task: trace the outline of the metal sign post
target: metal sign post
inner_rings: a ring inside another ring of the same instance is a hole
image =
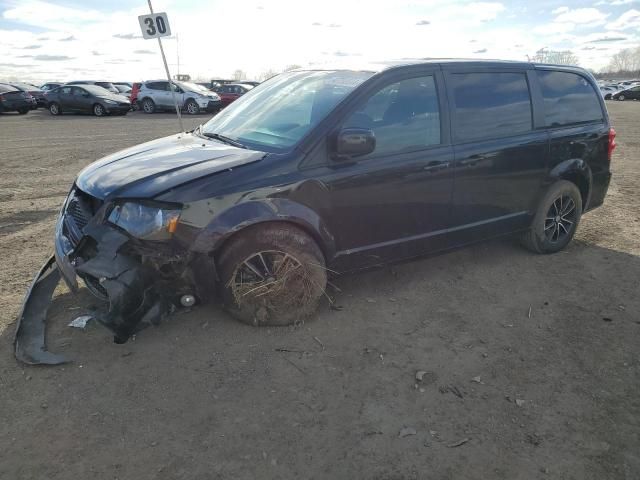
[[[138,17],[142,32],[143,38],[148,39],[157,38],[161,53],[173,101],[175,106],[181,132],[185,131],[182,120],[180,108],[176,96],[174,87],[161,40],[161,37],[171,35],[171,33],[166,13],[154,13],[151,0],[147,0],[151,15],[142,15]]]

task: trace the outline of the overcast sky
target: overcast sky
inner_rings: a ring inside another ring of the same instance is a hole
[[[290,64],[304,65],[349,60],[360,62],[415,57],[468,57],[524,60],[540,48],[571,49],[578,55],[582,66],[597,69],[606,65],[611,55],[623,48],[640,45],[640,0],[538,0],[534,1],[370,0],[174,0],[154,0],[154,10],[168,12],[172,33],[179,35],[164,42],[172,73],[178,73],[177,51],[180,59],[180,72],[203,78],[227,77],[236,69],[245,70],[252,78],[269,69],[279,70]],[[79,1],[0,0],[0,79],[12,77],[37,81],[69,80],[87,78],[130,81],[162,77],[163,71],[157,40],[142,40],[137,16],[148,12],[147,2],[129,0]]]

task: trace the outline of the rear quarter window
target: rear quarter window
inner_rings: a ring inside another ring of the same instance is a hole
[[[454,100],[454,111],[456,127],[456,138],[460,141],[468,141],[486,138],[495,138],[525,133],[532,130],[532,113],[531,102],[527,80],[525,73],[514,73],[483,72],[479,73],[464,73],[451,75]]]
[[[545,121],[546,126],[553,127],[600,121],[604,118],[598,94],[587,79],[576,73],[539,70],[535,73],[537,73],[544,101]]]

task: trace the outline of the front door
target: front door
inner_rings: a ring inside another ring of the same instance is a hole
[[[331,152],[327,152],[325,164],[309,173],[325,184],[316,196],[314,208],[321,213],[335,239],[337,253],[333,264],[339,271],[370,266],[398,259],[408,258],[446,247],[446,230],[450,225],[450,212],[453,177],[452,172],[453,151],[448,141],[448,123],[442,114],[444,104],[438,92],[442,90],[442,78],[439,71],[433,70],[396,77],[371,87],[371,91],[342,120],[337,129],[352,127],[371,129],[377,139],[374,152],[361,157],[342,160],[335,159]]]

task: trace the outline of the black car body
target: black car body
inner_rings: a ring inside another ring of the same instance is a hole
[[[44,94],[45,92],[39,88],[31,84],[25,83],[12,83],[11,85],[20,90],[27,93],[32,96],[35,102],[35,107],[32,101],[32,108],[45,107],[47,106],[46,101]]]
[[[91,113],[97,116],[101,116],[109,114],[125,114],[131,109],[131,103],[125,96],[114,94],[99,86],[83,84],[84,85],[65,85],[46,93],[46,98],[48,107],[52,115],[58,115],[64,113]]]
[[[327,272],[342,273],[439,252],[501,235],[521,233],[530,249],[550,254],[564,247],[571,239],[582,213],[602,204],[609,184],[611,153],[615,144],[604,102],[590,73],[578,68],[513,62],[449,61],[438,60],[392,65],[363,70],[290,71],[264,82],[198,129],[135,146],[92,163],[79,174],[59,216],[55,237],[55,256],[36,277],[33,289],[42,298],[41,281],[50,271],[62,276],[73,291],[79,276],[96,296],[110,299],[110,312],[100,320],[114,332],[117,341],[125,341],[141,322],[155,323],[182,294],[205,299],[217,288],[228,309],[253,325],[274,324],[275,296],[304,287],[289,305],[295,305],[288,321],[295,321],[302,300],[322,297]],[[301,272],[306,274],[295,284],[286,279]],[[30,316],[28,300],[21,320]]]
[[[32,96],[25,92],[17,88],[12,85],[0,83],[0,112],[10,112],[15,111],[21,114],[25,114],[34,108],[34,100]]]
[[[640,85],[636,85],[629,88],[625,90],[620,91],[612,95],[612,99],[620,101],[629,100],[640,100]]]

